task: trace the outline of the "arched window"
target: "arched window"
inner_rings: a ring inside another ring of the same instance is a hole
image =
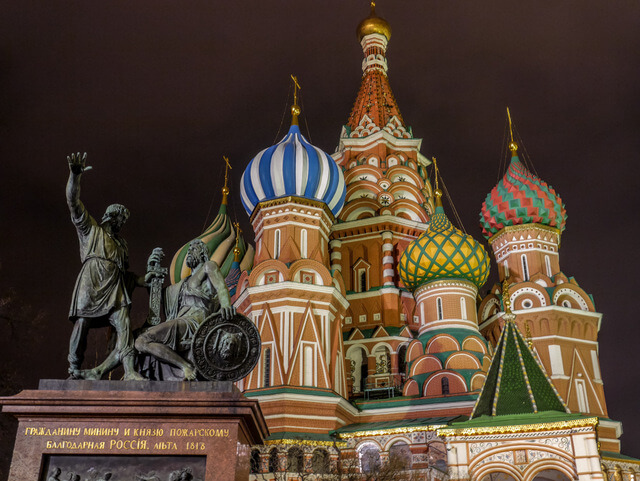
[[[442,320],[443,318],[443,311],[442,298],[440,297],[439,296],[436,300],[437,314],[437,318],[438,320]]]
[[[329,455],[326,450],[319,448],[314,450],[311,461],[312,472],[315,474],[326,474],[330,472],[330,460]]]
[[[304,463],[303,454],[302,450],[298,447],[294,447],[290,448],[287,454],[287,472],[293,472],[300,473],[304,471]]]
[[[552,277],[552,271],[551,266],[550,259],[548,255],[545,255],[545,263],[547,274],[548,277]]]
[[[524,281],[528,281],[530,277],[529,275],[529,271],[527,257],[524,253],[521,257],[522,268],[523,276]]]
[[[407,345],[404,345],[399,348],[398,353],[398,367],[399,373],[403,375],[406,374],[407,366],[406,361]]]
[[[306,229],[302,229],[300,233],[300,250],[301,258],[307,258],[307,231]]]
[[[304,347],[304,354],[303,358],[304,366],[304,372],[303,385],[308,386],[314,386],[314,350],[312,346],[308,345]]]
[[[278,472],[279,470],[278,450],[274,447],[269,453],[268,471],[271,473]]]
[[[360,269],[358,270],[359,282],[359,292],[363,292],[367,291],[367,276],[366,269]]]
[[[449,385],[449,381],[448,377],[445,377],[441,378],[441,385],[442,393],[443,395],[451,393],[450,392]]]
[[[258,473],[261,471],[260,462],[260,454],[259,450],[255,449],[251,451],[250,464],[250,472],[256,474],[254,473]]]
[[[412,454],[409,445],[405,442],[399,441],[394,443],[389,450],[389,465],[391,469],[397,470],[401,470],[410,469],[412,464]]]
[[[271,361],[271,348],[266,348],[264,352],[263,377],[263,387],[270,387]]]
[[[464,297],[460,297],[461,317],[461,319],[466,320],[467,320],[467,312],[465,299]]]
[[[372,443],[369,443],[364,445],[358,450],[359,452],[361,472],[367,474],[377,473],[380,469],[381,465],[380,455],[378,447]]]
[[[281,233],[279,229],[276,229],[274,233],[274,259],[278,259],[280,254]]]

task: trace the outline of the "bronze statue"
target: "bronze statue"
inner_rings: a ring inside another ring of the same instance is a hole
[[[92,167],[86,167],[86,153],[82,156],[78,153],[67,157],[70,173],[66,189],[67,203],[78,235],[82,267],[77,279],[71,303],[69,318],[74,324],[69,350],[69,373],[73,379],[100,379],[106,373],[113,369],[121,362],[125,370],[124,380],[141,380],[145,378],[134,370],[134,345],[130,325],[130,315],[131,293],[134,287],[147,285],[143,276],[139,278],[128,270],[128,250],[126,241],[118,234],[130,215],[128,209],[118,203],[108,206],[100,224],[90,215],[80,200],[80,181],[83,173]],[[95,327],[104,327],[110,324],[115,329],[116,337],[115,347],[102,364],[92,369],[81,370],[87,338],[88,330]],[[156,260],[153,253],[149,260],[150,264]]]
[[[225,321],[232,319],[235,314],[235,309],[232,305],[225,281],[217,264],[209,260],[209,254],[206,245],[198,238],[190,243],[185,263],[191,270],[190,276],[165,289],[165,309],[167,321],[149,328],[141,333],[135,342],[136,349],[147,356],[142,357],[141,370],[151,378],[159,380],[195,380],[198,374],[191,360],[191,346],[193,337],[199,326],[213,314],[218,314]],[[228,349],[233,350],[233,343],[230,338]],[[149,355],[165,364],[159,365]],[[178,368],[179,372],[173,371],[172,366]]]

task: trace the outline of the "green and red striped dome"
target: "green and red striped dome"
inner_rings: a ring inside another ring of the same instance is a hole
[[[487,196],[483,203],[480,215],[480,223],[485,237],[490,238],[506,226],[536,223],[556,228],[562,232],[565,228],[567,214],[562,200],[552,187],[530,172],[515,154],[504,176]]]

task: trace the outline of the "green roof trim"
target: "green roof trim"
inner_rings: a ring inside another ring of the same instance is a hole
[[[431,330],[426,332],[418,337],[418,339],[422,344],[425,349],[428,342],[435,336],[441,334],[446,334],[450,335],[456,339],[462,350],[462,344],[465,339],[469,337],[476,337],[480,342],[484,342],[486,347],[486,341],[482,335],[478,333],[477,329],[469,328],[468,329],[462,328],[442,328],[444,329]]]
[[[343,399],[342,397],[333,391],[325,390],[319,390],[319,388],[307,388],[309,389],[302,388],[280,387],[274,387],[270,388],[266,388],[255,390],[245,391],[243,396],[250,397],[281,394],[285,393],[292,394],[301,394],[315,396],[333,397]]]
[[[640,459],[635,458],[625,455],[621,453],[606,451],[601,451],[601,457],[604,459],[616,460],[633,463],[640,464]]]
[[[482,390],[471,416],[473,418],[484,416],[497,416],[536,413],[544,411],[556,411],[564,413],[569,411],[536,357],[528,346],[518,328],[512,320],[507,320],[499,340]]]
[[[446,403],[451,403],[469,401],[475,401],[477,397],[476,393],[466,395],[443,397],[425,398],[421,398],[405,396],[400,396],[393,398],[367,401],[359,400],[355,401],[355,406],[362,410],[371,410],[387,408],[424,405]]]

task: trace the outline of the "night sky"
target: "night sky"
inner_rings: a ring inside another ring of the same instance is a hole
[[[111,202],[124,203],[133,213],[122,233],[129,243],[132,269],[141,273],[151,248],[164,246],[168,263],[174,252],[211,222],[220,203],[225,154],[232,160],[230,215],[250,231],[249,221],[239,201],[239,179],[250,158],[282,137],[289,124],[290,74],[296,74],[302,86],[302,130],[311,142],[332,154],[360,85],[362,53],[354,31],[369,9],[365,0],[203,2],[153,1],[84,1],[2,2],[0,18],[0,233],[0,298],[10,292],[44,316],[40,339],[21,349],[29,361],[21,364],[19,375],[26,387],[35,387],[39,378],[66,378],[67,341],[72,328],[67,318],[69,300],[80,265],[76,234],[69,217],[63,192],[68,174],[66,155],[85,150],[93,170],[84,175],[81,199],[97,219]],[[624,422],[623,452],[640,457],[640,418],[635,409],[640,397],[637,310],[639,286],[637,163],[640,149],[640,3],[633,1],[570,0],[470,1],[379,0],[378,11],[394,28],[388,51],[390,82],[406,123],[423,142],[422,154],[435,157],[467,232],[482,240],[477,220],[483,199],[498,180],[505,142],[505,107],[510,106],[516,128],[539,176],[554,187],[567,205],[568,220],[561,247],[561,269],[594,296],[597,310],[603,313],[600,356],[610,417]],[[146,295],[141,289],[133,296],[137,320],[146,309]]]

